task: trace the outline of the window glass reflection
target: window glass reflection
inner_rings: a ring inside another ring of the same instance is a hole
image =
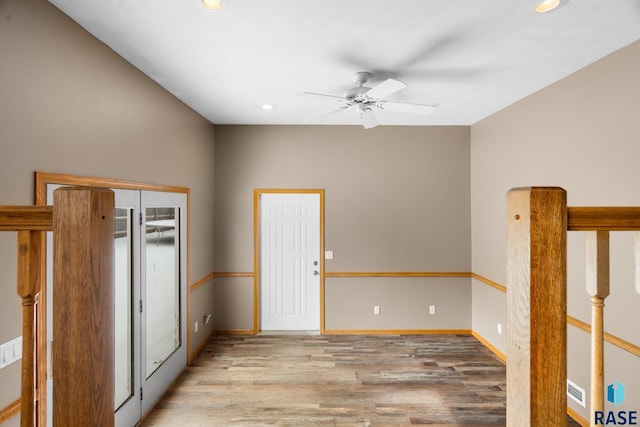
[[[146,371],[147,379],[180,345],[179,274],[179,241],[176,230],[176,222],[179,217],[179,209],[171,207],[146,208],[145,237],[146,282],[145,286],[146,340]]]

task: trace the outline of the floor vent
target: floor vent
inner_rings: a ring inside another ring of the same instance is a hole
[[[569,380],[567,380],[567,395],[583,407],[586,407],[585,396],[585,390]]]

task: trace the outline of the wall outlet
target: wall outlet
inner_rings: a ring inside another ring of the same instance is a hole
[[[501,335],[502,333],[502,327],[501,323],[497,323],[497,333]]]
[[[375,315],[379,315],[380,313],[380,307],[377,305],[375,305],[373,310],[373,314]]]
[[[196,321],[194,327],[194,333],[197,333],[199,329],[199,323],[200,322]]]
[[[429,308],[429,314],[431,315],[435,315],[436,313],[436,306],[434,305],[430,305]]]
[[[21,336],[0,345],[0,369],[1,369],[21,359],[22,355],[22,336]]]

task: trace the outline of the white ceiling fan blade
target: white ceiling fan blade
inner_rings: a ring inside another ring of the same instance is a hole
[[[331,116],[335,114],[343,112],[348,110],[353,107],[348,106],[344,106],[318,115],[307,118],[302,121],[305,123],[310,123],[315,122],[323,118]]]
[[[373,99],[380,99],[385,97],[397,91],[407,87],[407,84],[401,81],[389,78],[373,88],[366,92],[366,96]]]
[[[302,96],[328,100],[340,102],[346,102],[346,99],[343,97],[331,95],[314,93],[308,92],[303,92],[298,94],[298,95]]]
[[[378,126],[378,123],[373,112],[370,108],[367,108],[361,115],[363,127],[366,129],[369,129]]]
[[[388,101],[381,101],[377,104],[379,109],[385,110],[402,112],[422,114],[427,114],[432,112],[437,106],[437,104],[419,104],[407,103]]]

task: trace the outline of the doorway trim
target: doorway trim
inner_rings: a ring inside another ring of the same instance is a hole
[[[254,295],[253,328],[252,333],[256,335],[259,331],[260,307],[260,201],[260,194],[318,194],[319,198],[320,260],[320,268],[319,272],[320,278],[320,334],[324,336],[325,330],[325,283],[324,279],[325,273],[324,246],[324,225],[325,221],[324,210],[324,189],[254,189],[253,199],[254,215]]]

